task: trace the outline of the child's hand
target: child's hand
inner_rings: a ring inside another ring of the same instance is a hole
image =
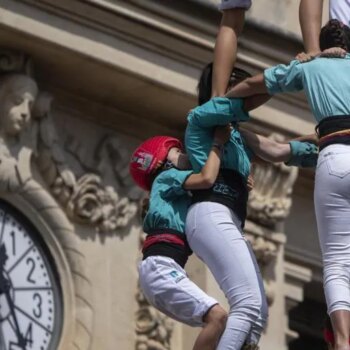
[[[294,58],[302,63],[308,62],[314,59],[320,53],[309,53],[301,52]]]
[[[343,49],[338,47],[334,47],[325,50],[321,52],[320,57],[337,58],[343,58],[345,57],[347,53],[346,50]]]
[[[231,134],[231,132],[232,128],[230,124],[225,125],[227,126],[220,126],[216,127],[214,135],[214,142],[222,145],[229,141]]]

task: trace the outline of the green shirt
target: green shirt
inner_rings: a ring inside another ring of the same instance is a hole
[[[347,54],[345,58],[318,58],[306,63],[301,63],[296,60],[292,61],[289,65],[278,65],[265,70],[264,75],[266,87],[271,95],[278,93],[305,90],[310,107],[317,122],[320,122],[323,118],[333,116],[350,115],[350,54]]]
[[[231,122],[246,121],[249,119],[249,115],[243,109],[243,99],[231,99],[218,97],[220,98],[214,98],[202,105],[197,107],[190,112],[188,116],[188,123],[185,134],[185,144],[188,155],[195,173],[199,173],[206,162],[213,143],[214,127],[220,125],[226,125]],[[245,145],[243,138],[238,130],[232,129],[230,141],[225,144],[221,164],[221,168],[232,169],[238,171],[243,177],[247,178],[250,171],[250,160],[252,153],[249,148]]]
[[[162,172],[156,177],[152,185],[150,196],[149,207],[143,223],[144,232],[149,233],[155,230],[162,229],[169,229],[177,231],[184,234],[185,230],[185,222],[188,208],[190,204],[190,198],[187,191],[183,187],[183,185],[186,180],[193,172],[192,170],[180,170],[173,168]]]

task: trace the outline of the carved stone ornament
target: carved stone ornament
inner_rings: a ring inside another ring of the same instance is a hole
[[[127,226],[136,213],[138,206],[126,197],[122,197],[111,187],[103,185],[101,177],[95,174],[89,173],[84,175],[77,179],[65,162],[64,154],[59,144],[50,112],[51,97],[44,93],[42,93],[37,100],[35,111],[35,118],[38,124],[38,150],[37,155],[38,165],[44,178],[49,186],[53,194],[59,202],[66,210],[67,215],[73,220],[85,224],[92,225],[100,232],[113,232],[119,228]]]
[[[272,227],[279,222],[284,220],[289,214],[292,202],[291,198],[292,190],[298,174],[298,169],[295,167],[289,167],[282,163],[275,164],[265,163],[264,164],[254,165],[252,173],[254,179],[255,185],[249,196],[248,205],[248,218],[257,223],[270,227]],[[281,135],[273,134],[269,137],[278,141],[283,141]]]
[[[174,322],[168,317],[150,305],[147,301],[139,286],[136,297],[139,307],[136,313],[136,334],[137,336],[135,350],[170,350],[170,342],[174,326]],[[143,240],[145,235],[141,232],[141,243]]]
[[[269,269],[274,269],[278,252],[279,246],[276,242],[269,240],[262,236],[257,236],[250,234],[247,235],[247,239],[251,244],[262,274],[265,292],[267,299],[268,305],[272,305],[274,301],[275,297],[274,281],[265,271]]]
[[[35,161],[42,176],[51,192],[72,220],[95,227],[98,232],[113,232],[119,228],[127,226],[137,211],[137,206],[125,196],[121,196],[111,187],[105,187],[100,177],[95,174],[89,173],[77,178],[66,163],[64,153],[59,143],[50,111],[52,98],[48,93],[39,92],[35,81],[26,75],[12,73],[4,76],[0,81],[0,190],[17,191],[31,176],[31,160]],[[25,56],[0,53],[0,72],[20,71],[26,61]]]

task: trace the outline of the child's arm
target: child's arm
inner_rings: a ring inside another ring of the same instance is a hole
[[[299,19],[303,38],[305,51],[309,54],[313,55],[317,55],[320,51],[319,42],[319,35],[321,27],[322,21],[322,16],[323,0],[300,0],[299,13]]]
[[[241,8],[224,9],[215,45],[214,54],[212,86],[212,97],[220,96],[224,96],[226,92],[231,74],[236,60],[237,50],[237,43],[238,37],[241,33],[244,25],[245,9]]]
[[[223,145],[230,139],[231,133],[231,127],[228,125],[223,127],[217,127],[215,131],[213,145],[209,154],[206,162],[200,173],[190,175],[185,182],[183,186],[186,190],[206,189],[211,188],[214,184],[219,172],[221,161],[221,153]]]

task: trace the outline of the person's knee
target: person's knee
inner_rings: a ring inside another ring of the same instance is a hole
[[[235,298],[234,302],[229,302],[230,306],[230,314],[240,313],[241,314],[246,315],[249,319],[254,320],[258,318],[258,317],[262,317],[262,313],[267,313],[267,304],[265,308],[264,303],[261,296],[255,293],[246,293],[243,297],[239,299]]]
[[[204,319],[203,319],[205,323],[215,325],[215,327],[222,331],[223,331],[226,325],[227,320],[228,316],[227,312],[219,305],[217,304],[210,309],[204,317]]]

